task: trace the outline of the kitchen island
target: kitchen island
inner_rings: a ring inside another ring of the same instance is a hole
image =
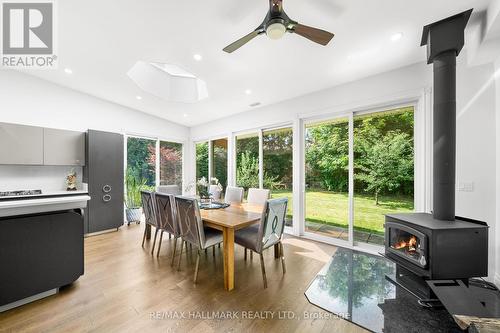
[[[74,282],[84,273],[83,222],[83,210],[90,198],[84,191],[79,192],[64,192],[33,196],[9,197],[0,199],[0,271],[0,313],[32,301],[55,294],[59,288]]]

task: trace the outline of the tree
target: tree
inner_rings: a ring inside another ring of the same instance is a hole
[[[208,178],[208,168],[209,164],[208,147],[208,142],[204,143],[201,143],[196,145],[196,178],[199,179],[202,177],[204,177]]]
[[[160,185],[175,185],[182,186],[182,144],[167,142],[160,142]],[[153,145],[148,146],[149,153],[148,164],[154,169],[156,165],[156,150]]]
[[[146,184],[149,186],[155,186],[155,164],[151,165],[149,162],[150,158],[150,147],[155,147],[155,141],[141,138],[129,137],[127,140],[127,167],[131,169],[138,177],[146,179]]]
[[[306,182],[312,187],[316,187],[318,183],[329,191],[346,192],[348,188],[348,167],[349,157],[348,124],[345,122],[334,123],[321,125],[309,128],[306,137]]]
[[[237,179],[238,185],[242,187],[246,190],[253,187],[259,187],[259,170],[258,159],[252,156],[251,152],[247,151],[240,154],[239,163],[237,167]]]
[[[362,152],[362,156],[357,163],[357,169],[356,178],[362,181],[366,184],[365,191],[374,194],[376,206],[379,204],[379,194],[384,191],[392,192],[396,190],[406,181],[413,180],[413,146],[408,134],[391,131],[374,142],[362,139],[358,140],[359,147]]]

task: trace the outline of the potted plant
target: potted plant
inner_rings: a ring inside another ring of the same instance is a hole
[[[143,178],[139,178],[131,169],[127,169],[126,174],[125,181],[126,193],[125,197],[126,213],[126,217],[128,225],[132,222],[140,223],[140,220],[142,215],[141,204],[142,206],[141,197],[141,192],[144,188],[146,184],[147,180]]]
[[[217,186],[217,190],[221,192],[223,189],[222,185],[220,184],[218,179],[214,177],[212,177],[209,182],[205,177],[201,177],[196,183],[196,190],[201,202],[204,203],[210,203],[212,194],[210,192],[210,187],[211,185],[215,185]],[[186,189],[186,192],[190,192],[194,185],[192,182]]]

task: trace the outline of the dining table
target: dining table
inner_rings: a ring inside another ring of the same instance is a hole
[[[235,285],[234,270],[234,266],[235,232],[240,229],[247,227],[260,222],[263,210],[263,206],[254,204],[244,203],[232,203],[229,207],[217,209],[202,209],[200,213],[205,226],[222,231],[223,235],[223,256],[224,278],[224,288],[229,291],[233,290]]]
[[[200,209],[200,214],[205,226],[222,231],[223,235],[223,257],[224,279],[224,288],[228,291],[234,290],[235,285],[234,262],[235,236],[235,232],[243,228],[259,223],[262,217],[264,206],[262,205],[246,203],[231,203],[229,207],[216,209]],[[278,246],[274,246],[274,254],[275,258],[279,258],[280,254]],[[147,239],[151,238],[151,227],[146,224]]]

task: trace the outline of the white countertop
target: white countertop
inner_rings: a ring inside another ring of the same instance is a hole
[[[84,190],[68,191],[63,190],[59,191],[42,191],[42,194],[30,195],[12,196],[4,197],[0,197],[0,201],[3,200],[11,200],[27,198],[33,198],[51,196],[58,196],[79,195],[84,195],[88,194],[88,191]]]
[[[15,199],[15,197],[11,200],[0,200],[0,217],[22,215],[54,211],[58,211],[74,209],[82,209],[86,207],[87,202],[92,198],[85,193],[80,194],[76,191],[72,191],[72,195],[68,195],[66,191],[65,194],[67,195],[47,194],[28,196],[33,198],[28,199],[21,197],[23,199]],[[42,197],[45,195],[58,195],[54,197]]]

